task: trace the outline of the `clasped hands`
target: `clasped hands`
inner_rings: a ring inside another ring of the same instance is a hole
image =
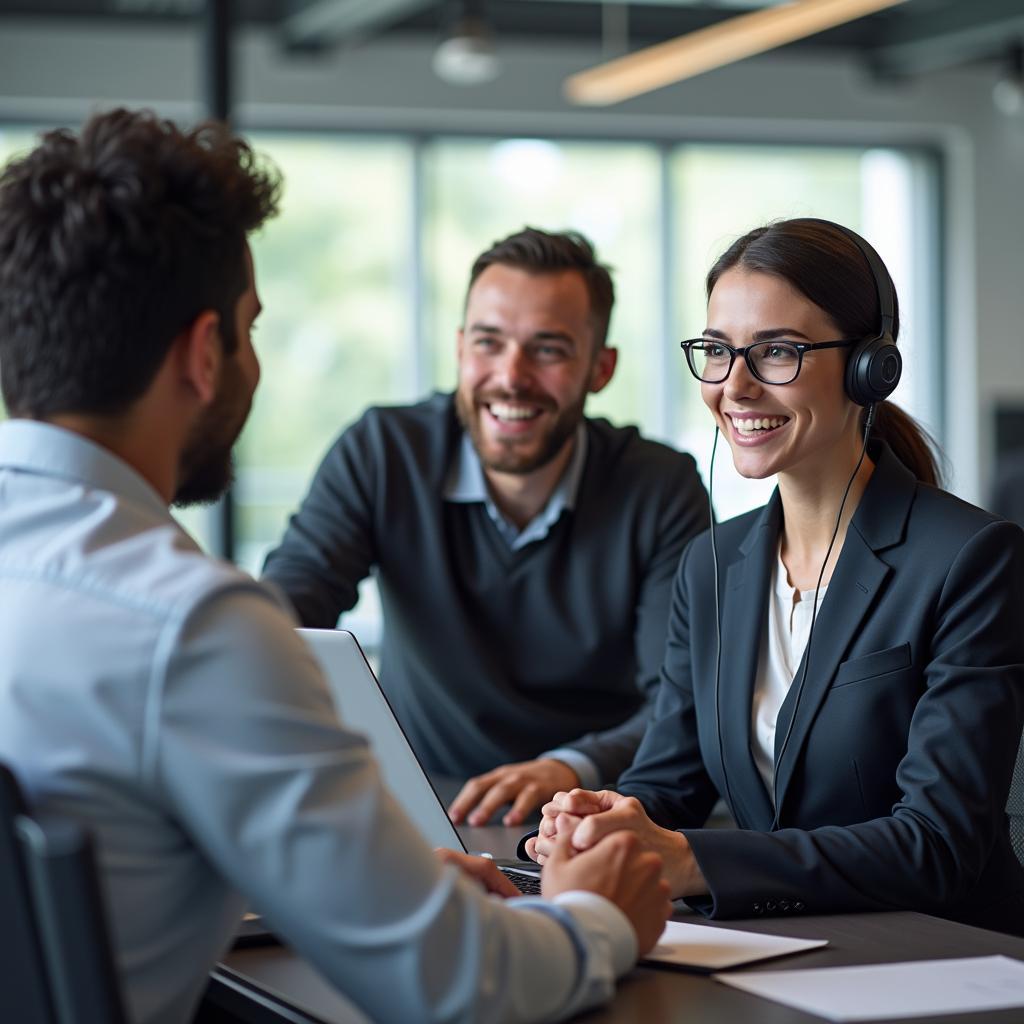
[[[657,854],[661,858],[663,877],[668,884],[672,899],[707,893],[706,883],[687,840],[682,833],[660,827],[652,822],[638,799],[606,790],[596,792],[579,789],[558,793],[542,807],[542,818],[537,836],[526,841],[528,855],[542,865],[567,841],[576,852],[588,851],[606,837],[623,831],[634,836],[641,850]]]
[[[597,848],[582,853],[573,849],[567,834],[555,838],[546,857],[541,879],[542,894],[550,900],[562,893],[584,890],[601,896],[613,903],[625,915],[636,937],[638,955],[646,955],[658,940],[672,911],[668,884],[662,876],[662,861],[655,853],[642,851],[635,837],[624,831],[603,839]],[[491,860],[451,850],[436,850],[436,854],[445,863],[454,865],[489,892],[501,897],[517,896],[518,892]]]
[[[483,824],[505,801],[515,801],[503,820],[507,826],[521,819],[531,808],[554,794],[543,806],[539,835],[526,843],[527,854],[543,865],[542,892],[547,898],[572,890],[587,890],[608,898],[626,915],[636,934],[639,954],[643,955],[655,945],[672,910],[670,899],[706,893],[706,883],[684,835],[654,825],[637,799],[610,792],[558,788],[559,775],[566,774],[569,787],[577,783],[576,773],[556,759],[541,759],[501,767],[468,782],[448,811],[455,822],[468,815],[469,824]],[[490,861],[451,851],[437,851],[442,860],[455,865],[490,892],[503,898],[516,894],[514,888]]]

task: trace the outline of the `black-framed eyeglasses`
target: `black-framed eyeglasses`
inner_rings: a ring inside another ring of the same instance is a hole
[[[736,348],[723,342],[705,338],[680,341],[691,373],[699,380],[708,383],[721,383],[728,378],[736,358],[742,356],[751,374],[762,383],[773,385],[789,384],[800,374],[804,353],[815,350],[846,347],[856,344],[855,340],[841,340],[812,343],[787,340],[772,340],[760,342],[741,348]]]

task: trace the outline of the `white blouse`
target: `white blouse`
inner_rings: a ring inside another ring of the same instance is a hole
[[[774,805],[775,739],[778,714],[792,684],[807,642],[816,591],[799,591],[790,585],[786,568],[781,558],[781,541],[772,578],[771,598],[769,602],[767,629],[763,637],[752,700],[751,723],[751,752]],[[828,588],[826,584],[817,591],[818,613]]]

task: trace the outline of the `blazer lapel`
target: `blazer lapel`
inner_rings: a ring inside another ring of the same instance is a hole
[[[770,582],[781,523],[781,505],[777,491],[739,548],[740,558],[729,566],[725,575],[722,614],[722,649],[718,699],[722,741],[723,773],[727,773],[727,796],[731,798],[731,810],[738,824],[747,828],[768,828],[773,816],[770,799],[750,751],[751,706],[770,589]]]
[[[848,530],[840,557],[815,621],[813,636],[795,675],[793,684],[780,710],[776,730],[776,761],[775,788],[778,819],[781,815],[787,789],[809,731],[834,677],[865,617],[874,605],[890,568],[875,552],[896,543],[902,536],[916,483],[913,477],[883,445],[871,480]],[[810,660],[802,693],[799,686],[808,656]]]

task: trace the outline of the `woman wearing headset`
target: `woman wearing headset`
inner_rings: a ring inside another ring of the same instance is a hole
[[[859,235],[831,223],[804,218],[756,229],[734,243],[708,273],[708,326],[702,338],[683,343],[688,363],[741,476],[779,479],[768,505],[718,526],[690,543],[678,570],[660,691],[653,721],[617,792],[556,794],[526,851],[542,862],[560,835],[582,850],[612,830],[627,828],[663,856],[672,893],[712,917],[913,909],[1024,935],[1024,871],[1012,852],[1004,810],[1024,717],[1024,532],[936,488],[938,473],[927,439],[910,418],[885,400],[899,379],[898,317],[891,279],[875,252]],[[702,829],[719,794],[726,799],[738,828]]]

